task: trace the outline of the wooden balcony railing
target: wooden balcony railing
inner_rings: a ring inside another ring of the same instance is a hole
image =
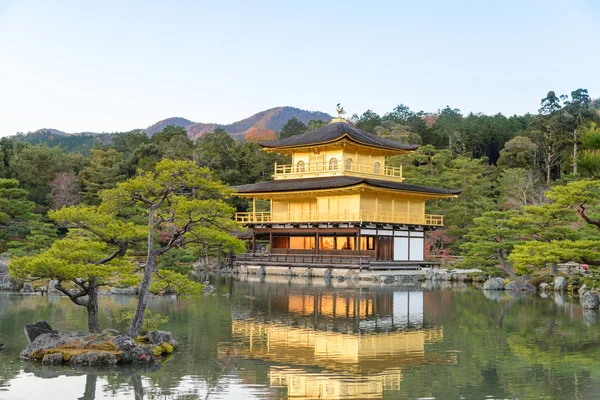
[[[236,255],[236,263],[247,262],[263,264],[268,264],[273,263],[277,265],[290,264],[308,264],[324,266],[341,266],[358,268],[362,265],[367,267],[372,257],[365,255],[360,255],[306,254],[284,254],[262,253],[245,253]]]
[[[306,163],[300,162],[294,165],[293,164],[281,165],[275,164],[274,179],[299,178],[336,175],[346,175],[396,181],[403,181],[402,172],[402,167],[394,167],[382,165],[378,163],[370,164],[361,164],[349,159],[343,159],[332,162],[318,163]]]
[[[438,226],[443,226],[443,216],[424,214],[420,215],[401,213],[366,211],[333,211],[319,212],[315,211],[305,212],[250,212],[236,213],[235,217],[236,221],[247,224],[254,223],[294,223],[329,222],[372,222],[423,225]]]

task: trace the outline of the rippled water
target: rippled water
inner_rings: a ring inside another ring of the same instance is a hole
[[[56,329],[85,329],[85,312],[65,298],[0,293],[0,340],[7,348],[0,352],[0,399],[287,399],[379,399],[600,399],[600,335],[597,312],[583,312],[578,303],[562,296],[514,298],[501,293],[485,293],[472,287],[415,287],[359,286],[351,281],[328,286],[321,280],[268,278],[263,282],[249,278],[243,281],[219,278],[212,280],[217,289],[214,294],[197,300],[152,299],[150,309],[171,318],[166,326],[181,343],[180,349],[165,365],[149,367],[117,367],[110,369],[72,369],[68,367],[45,367],[20,360],[17,356],[26,343],[22,333],[24,323],[46,318]],[[114,320],[122,311],[134,307],[134,298],[112,295],[101,299],[101,325],[124,329]]]

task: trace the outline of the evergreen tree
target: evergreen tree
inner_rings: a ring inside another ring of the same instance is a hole
[[[297,135],[306,132],[307,128],[308,127],[295,117],[290,119],[283,127],[279,135],[280,140],[281,139]]]
[[[81,197],[86,204],[97,205],[101,202],[99,195],[101,190],[114,188],[117,183],[125,180],[126,176],[123,172],[123,154],[114,149],[103,149],[99,148],[93,150],[88,160],[88,165],[83,169],[79,175],[80,182],[82,187]]]

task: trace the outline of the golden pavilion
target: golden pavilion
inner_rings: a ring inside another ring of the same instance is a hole
[[[361,130],[341,118],[336,118],[326,126],[294,136],[261,144],[263,150],[291,155],[292,163],[288,165],[275,165],[273,180],[235,187],[238,196],[252,199],[252,211],[236,214],[236,219],[251,230],[250,255],[242,255],[241,260],[252,261],[258,252],[257,241],[268,242],[269,259],[260,256],[265,261],[282,262],[275,255],[293,255],[294,264],[317,266],[337,262],[346,266],[358,263],[365,265],[380,262],[396,266],[418,265],[424,261],[424,236],[426,231],[443,226],[443,216],[426,214],[425,210],[426,200],[456,197],[460,192],[456,190],[428,187],[405,183],[401,167],[386,166],[386,157],[412,153],[419,145],[399,143]],[[257,211],[257,200],[267,201],[269,210],[264,212]]]

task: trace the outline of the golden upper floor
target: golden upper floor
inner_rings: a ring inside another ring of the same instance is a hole
[[[419,145],[409,145],[389,140],[361,130],[346,122],[335,122],[318,129],[295,136],[262,144],[265,150],[291,155],[293,163],[286,165],[275,165],[274,179],[310,178],[342,175],[398,181],[402,182],[402,169],[386,166],[386,156],[410,153],[416,149]]]

